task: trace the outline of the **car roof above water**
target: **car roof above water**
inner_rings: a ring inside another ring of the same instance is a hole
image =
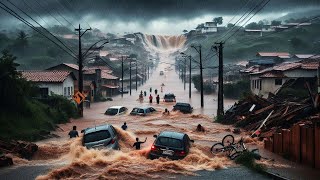
[[[177,102],[176,105],[181,106],[192,106],[188,103],[185,103]]]
[[[125,106],[112,106],[108,108],[109,110],[109,108],[112,109],[119,109]]]
[[[158,137],[166,137],[171,138],[180,139],[182,140],[185,134],[183,133],[176,132],[170,131],[164,131],[160,133]]]
[[[107,125],[102,125],[94,127],[88,128],[87,127],[84,131],[84,135],[85,134],[96,132],[103,130],[109,130],[111,126],[110,124],[105,124]]]

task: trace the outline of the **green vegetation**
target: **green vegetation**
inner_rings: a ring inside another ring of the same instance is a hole
[[[22,78],[20,73],[15,69],[20,65],[14,62],[16,58],[7,51],[3,51],[3,55],[0,59],[0,99],[1,97],[0,106],[1,109],[0,114],[0,138],[9,139],[36,140],[45,137],[50,131],[55,129],[55,124],[68,122],[69,118],[77,116],[76,106],[66,99],[60,96],[53,95],[47,99],[40,99],[34,98],[37,96],[38,88]]]
[[[224,84],[224,93],[225,97],[229,98],[233,98],[238,99],[245,95],[246,93],[250,92],[250,80],[241,80],[234,83]]]
[[[255,161],[255,154],[251,152],[243,152],[242,154],[235,159],[235,161],[237,164],[241,164],[249,168],[250,169],[254,170],[258,172],[263,173],[267,170],[266,169],[263,165],[259,164],[258,165]]]
[[[216,89],[214,84],[212,84],[209,82],[203,82],[203,89],[205,93],[211,93],[215,92]],[[192,77],[192,81],[196,89],[199,91],[201,90],[200,86],[201,86],[200,84],[201,80],[200,75],[195,75],[193,76]]]

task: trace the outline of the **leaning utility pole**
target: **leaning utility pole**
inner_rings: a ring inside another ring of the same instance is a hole
[[[221,42],[219,43],[214,43],[219,45],[218,49],[219,59],[219,67],[218,85],[218,103],[217,116],[223,116],[224,114],[224,110],[223,93],[223,44],[225,43]]]
[[[81,43],[81,38],[86,32],[87,31],[92,29],[90,28],[91,29],[86,29],[82,34],[81,31],[82,30],[79,23],[79,28],[75,29],[75,31],[78,31],[79,45],[79,53],[78,57],[79,67],[79,73],[78,71],[79,75],[78,84],[79,92],[82,93],[83,93],[83,59]],[[78,105],[78,109],[80,117],[83,117],[83,102],[82,102]]]

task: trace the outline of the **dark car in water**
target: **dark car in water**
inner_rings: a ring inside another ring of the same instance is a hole
[[[155,139],[156,138],[152,146],[151,145],[151,150],[149,154],[149,158],[152,159],[163,157],[168,158],[174,160],[183,159],[189,152],[189,151],[191,144],[190,142],[194,142],[194,141],[190,139],[188,135],[184,133],[175,132],[171,131],[163,131],[158,135],[154,135]]]
[[[81,131],[84,135],[83,136],[82,142],[84,146],[85,146],[89,149],[90,148],[95,148],[99,149],[104,148],[108,148],[118,150],[119,148],[118,136],[116,131],[114,127],[112,125],[108,124],[104,125],[94,127],[88,128],[87,128]]]
[[[179,103],[175,103],[177,104],[173,106],[173,110],[175,111],[178,110],[183,113],[192,113],[193,109],[189,103],[185,103],[177,102]]]
[[[130,115],[136,115],[145,116],[152,113],[157,112],[155,111],[157,110],[152,107],[135,107],[130,113]]]
[[[170,93],[166,94],[165,93],[163,100],[165,102],[176,102],[176,97],[175,99],[176,96],[174,94]]]

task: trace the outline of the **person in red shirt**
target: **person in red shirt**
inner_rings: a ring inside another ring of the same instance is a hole
[[[153,98],[151,94],[150,94],[149,98],[149,102],[152,103]]]

